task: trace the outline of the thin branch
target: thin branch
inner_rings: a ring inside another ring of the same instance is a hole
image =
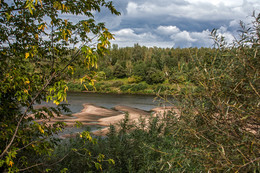
[[[8,150],[11,146],[14,141],[14,139],[15,139],[18,132],[18,130],[22,121],[26,115],[29,110],[29,108],[33,105],[35,101],[39,96],[46,88],[50,83],[53,79],[59,76],[61,76],[61,75],[68,66],[74,61],[75,61],[75,60],[81,52],[81,49],[79,49],[74,56],[69,62],[59,73],[60,74],[56,74],[56,72],[53,72],[53,73],[47,82],[42,88],[36,95],[32,100],[31,102],[19,120],[14,133],[10,141],[2,153],[1,152],[0,158],[2,158],[8,151]]]
[[[252,84],[251,81],[249,83],[251,87],[255,92],[258,96],[260,99],[260,95]]]
[[[19,172],[21,172],[32,168],[35,167],[45,164],[43,163],[38,163],[40,164],[36,164],[29,167],[23,169],[19,169]]]
[[[26,148],[31,145],[38,142],[39,141],[33,141],[29,143],[23,147],[16,150],[16,152],[17,152],[24,149],[25,148]]]
[[[239,169],[235,172],[239,172],[240,169],[250,164],[260,160],[260,157],[259,157],[255,159],[250,161],[250,162],[247,163],[239,167]]]
[[[42,88],[36,95],[32,100],[31,102],[19,120],[14,133],[9,143],[3,152],[1,153],[0,158],[2,158],[11,146],[16,136],[21,123],[23,119],[26,115],[29,110],[29,108],[33,105],[35,101],[39,96],[46,88],[50,83],[55,76],[56,74],[55,71],[47,82]]]

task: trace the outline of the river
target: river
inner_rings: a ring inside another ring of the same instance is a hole
[[[117,105],[122,105],[140,109],[142,110],[149,111],[154,108],[157,107],[164,106],[168,106],[172,105],[168,103],[166,103],[164,99],[159,99],[158,97],[150,95],[144,95],[122,94],[111,94],[80,92],[68,92],[67,95],[67,102],[72,113],[74,113],[81,112],[84,103],[90,103],[94,105],[99,106],[110,109],[116,106]],[[61,133],[58,135],[66,134],[70,132],[71,133],[81,132],[85,127],[82,128],[68,128],[66,129]],[[90,125],[92,126],[88,126],[91,132],[102,126]],[[56,106],[54,104],[50,103],[45,103],[45,102],[40,105]],[[170,98],[166,98],[172,102],[173,104],[173,100]]]
[[[69,108],[71,109],[72,113],[76,113],[81,111],[83,108],[82,104],[85,103],[90,103],[95,105],[104,107],[109,109],[114,107],[117,105],[123,105],[132,107],[144,110],[149,111],[154,108],[160,106],[167,106],[171,104],[165,102],[163,99],[159,99],[154,96],[150,95],[146,95],[114,94],[108,94],[80,92],[70,92],[68,93],[67,94],[67,98],[68,104],[70,104]],[[171,98],[171,102],[173,102]]]

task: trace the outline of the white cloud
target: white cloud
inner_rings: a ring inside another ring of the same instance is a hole
[[[186,31],[183,31],[176,34],[177,35],[172,35],[171,38],[172,39],[177,42],[183,41],[186,42],[194,42],[197,40],[192,38],[191,39],[190,33]]]
[[[152,41],[157,40],[156,36],[151,33],[147,32],[147,33],[136,34],[133,29],[127,28],[126,29],[122,29],[118,31],[112,33],[115,34],[115,37],[118,42],[133,42],[137,43],[142,42],[148,42]]]
[[[158,2],[152,1],[148,1],[142,2],[144,1],[138,2],[129,2],[127,6],[127,15],[130,17],[136,17],[140,18],[145,17],[150,17],[152,20],[152,16],[165,15],[175,17],[181,17],[189,19],[204,20],[204,21],[223,20],[227,20],[227,19],[231,20],[238,19],[246,15],[251,12],[260,8],[260,3],[254,0],[238,0],[240,1],[233,0],[229,1],[223,0],[212,1],[204,0],[188,0],[189,4],[181,4],[174,1],[166,1],[169,3],[161,3],[161,1],[156,1]]]
[[[225,37],[228,42],[233,41],[233,36],[239,28],[239,22],[242,20],[249,24],[252,18],[248,17],[252,14],[253,10],[259,10],[255,12],[259,14],[260,4],[259,0],[216,0],[212,1],[204,0],[125,0],[117,0],[114,4],[118,3],[120,11],[122,12],[122,16],[110,16],[105,12],[98,15],[97,21],[104,21],[106,25],[115,35],[116,40],[112,41],[121,47],[128,46],[132,46],[136,43],[150,47],[156,46],[161,47],[188,47],[193,46],[202,47],[208,47],[212,46],[213,42],[210,37],[210,31],[214,28],[219,28],[218,34]]]
[[[180,32],[179,28],[175,26],[160,26],[157,28],[157,32],[160,34],[170,35]]]

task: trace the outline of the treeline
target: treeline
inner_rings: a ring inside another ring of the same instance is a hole
[[[166,79],[170,83],[181,83],[189,80],[189,72],[191,68],[193,68],[191,55],[195,54],[199,57],[207,57],[211,58],[213,57],[216,49],[206,48],[158,48],[156,47],[150,48],[136,44],[132,47],[119,48],[115,43],[110,49],[110,53],[104,56],[99,58],[98,67],[97,78],[100,79],[126,78],[127,77],[130,83],[136,83],[144,81],[148,84],[152,84],[163,83]],[[83,76],[87,70],[83,67],[76,70],[72,77],[75,79]]]

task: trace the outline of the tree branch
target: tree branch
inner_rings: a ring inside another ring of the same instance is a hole
[[[42,88],[36,95],[32,100],[31,102],[19,120],[14,133],[10,141],[2,153],[1,152],[0,158],[1,158],[6,154],[8,150],[11,146],[14,141],[14,139],[15,139],[19,128],[22,121],[26,115],[29,110],[29,108],[33,105],[35,101],[39,96],[46,88],[50,83],[53,79],[59,76],[61,76],[61,75],[68,66],[78,57],[81,52],[81,49],[79,49],[73,57],[63,69],[57,74],[55,73],[57,72],[53,72],[51,76],[47,82]]]

